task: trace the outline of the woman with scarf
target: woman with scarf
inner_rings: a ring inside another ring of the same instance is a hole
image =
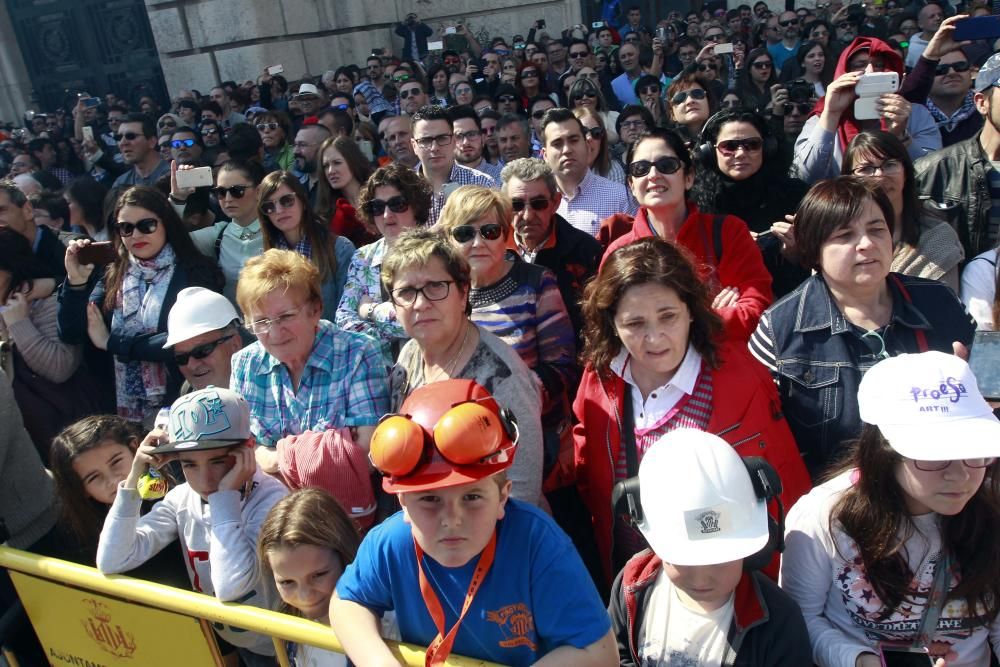
[[[882,129],[895,135],[907,148],[908,153],[913,161],[942,147],[941,137],[935,121],[925,106],[911,103],[898,93],[887,93],[880,96],[877,106],[881,118],[873,120],[858,120],[854,115],[855,87],[862,75],[874,72],[896,72],[902,80],[903,70],[902,58],[882,40],[868,37],[857,37],[840,55],[833,81],[826,89],[826,95],[818,101],[796,142],[794,154],[794,164],[800,178],[810,184],[822,179],[832,178],[839,174],[845,150],[855,136],[861,131]]]
[[[80,253],[92,242],[88,239],[71,241],[65,256],[67,277],[60,290],[58,317],[59,336],[64,343],[82,344],[89,340],[97,348],[113,355],[118,416],[151,427],[157,411],[177,398],[182,379],[171,350],[165,346],[168,313],[181,288],[199,286],[221,292],[224,280],[217,267],[197,251],[175,210],[159,191],[143,186],[136,186],[125,191],[116,204],[114,221],[111,225],[111,242],[118,253],[114,261],[104,266],[81,262]]]

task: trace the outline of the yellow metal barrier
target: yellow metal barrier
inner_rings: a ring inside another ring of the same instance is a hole
[[[233,626],[272,637],[279,654],[278,658],[283,667],[289,667],[282,640],[308,645],[343,653],[343,648],[330,628],[315,622],[251,606],[220,602],[213,597],[120,575],[105,576],[95,569],[6,547],[0,547],[0,567],[68,586],[74,587],[185,616]],[[424,663],[424,648],[404,643],[387,642],[401,663],[410,667],[422,667]],[[494,663],[452,655],[445,664],[454,667],[498,667]],[[171,661],[164,664],[176,664]]]

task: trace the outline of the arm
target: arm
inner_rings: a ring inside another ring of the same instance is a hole
[[[360,665],[371,665],[375,667],[400,667],[400,663],[389,649],[379,632],[379,618],[368,608],[355,602],[340,599],[336,592],[330,602],[330,624],[352,663]]]
[[[540,384],[536,376],[522,363],[509,363],[512,372],[510,376],[497,384],[494,393],[497,402],[511,410],[517,421],[519,436],[518,452],[511,467],[508,471],[508,478],[513,482],[511,496],[537,506],[541,503],[541,491],[543,460]],[[520,361],[515,352],[510,350],[516,361]]]
[[[534,664],[538,667],[602,667],[613,664],[617,664],[618,658],[617,644],[613,631],[609,629],[605,636],[582,649],[564,645],[545,655],[542,659]]]
[[[927,108],[921,104],[913,104],[908,126],[911,141],[907,146],[910,157],[915,161],[920,158],[942,148],[942,142],[941,135],[936,123]]]
[[[827,130],[820,123],[818,117],[810,117],[795,142],[793,158],[793,164],[797,177],[810,184],[828,176],[832,170],[834,148],[837,137],[835,130]]]
[[[467,40],[469,49],[477,59],[482,57],[482,47],[474,35],[468,28],[468,24],[464,22],[456,26],[458,33],[464,36]]]
[[[912,103],[918,103],[923,104],[929,96],[934,79],[938,59],[930,60],[925,52],[911,71],[905,76],[898,92],[906,99]]]
[[[538,351],[538,365],[535,370],[551,400],[555,399],[575,385],[579,375],[573,329],[555,277],[550,271],[546,270],[541,281],[536,308],[536,339]]]
[[[719,309],[729,336],[742,340],[748,340],[756,327],[763,312],[773,300],[770,275],[764,263],[759,247],[751,237],[744,221],[728,215],[724,224],[724,247],[718,273],[721,287],[738,287],[739,295],[735,304]]]
[[[623,568],[616,576],[612,587],[608,612],[612,622],[612,631],[615,635],[618,653],[618,664],[622,667],[637,667],[630,648],[628,613],[624,600],[624,596],[622,592]]]
[[[772,313],[766,312],[760,318],[757,328],[752,335],[748,344],[749,351],[753,357],[769,370],[775,382],[778,383],[778,374],[775,348],[774,343],[774,333],[770,321]]]
[[[995,294],[997,268],[991,260],[992,252],[978,256],[967,264],[961,276],[961,299],[977,323],[977,328],[981,330],[992,330],[995,326],[992,313]]]
[[[173,358],[172,351],[163,347],[167,337],[167,332],[130,335],[118,330],[112,330],[107,345],[107,351],[125,360],[154,361],[164,363],[170,362]]]
[[[79,346],[66,344],[58,339],[57,322],[58,304],[55,298],[40,299],[34,303],[34,320],[28,317],[12,322],[8,321],[9,310],[3,314],[11,339],[18,348],[28,366],[36,373],[52,382],[61,383],[70,379],[80,365],[82,352]],[[26,298],[21,294],[20,299]]]

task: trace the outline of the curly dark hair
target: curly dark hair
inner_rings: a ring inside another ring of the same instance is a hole
[[[375,189],[382,186],[391,186],[396,188],[413,209],[416,221],[420,224],[426,224],[430,214],[432,198],[432,189],[429,182],[413,170],[397,163],[391,163],[376,170],[367,180],[362,187],[359,194],[359,207],[358,214],[369,225],[374,225],[374,221],[369,209],[369,202],[375,198]]]

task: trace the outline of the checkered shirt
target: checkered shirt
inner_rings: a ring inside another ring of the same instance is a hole
[[[634,216],[639,208],[631,198],[625,186],[598,175],[588,170],[587,174],[578,187],[575,193],[564,193],[557,212],[561,216],[572,225],[578,229],[596,237],[602,221],[614,214],[623,213]]]
[[[497,188],[495,181],[486,174],[455,163],[449,176],[448,183],[455,183],[459,185],[477,185],[493,189]],[[443,187],[441,192],[432,196],[432,206],[428,222],[428,226],[436,224],[446,200]],[[415,168],[418,173],[422,173],[421,166],[419,163]]]

